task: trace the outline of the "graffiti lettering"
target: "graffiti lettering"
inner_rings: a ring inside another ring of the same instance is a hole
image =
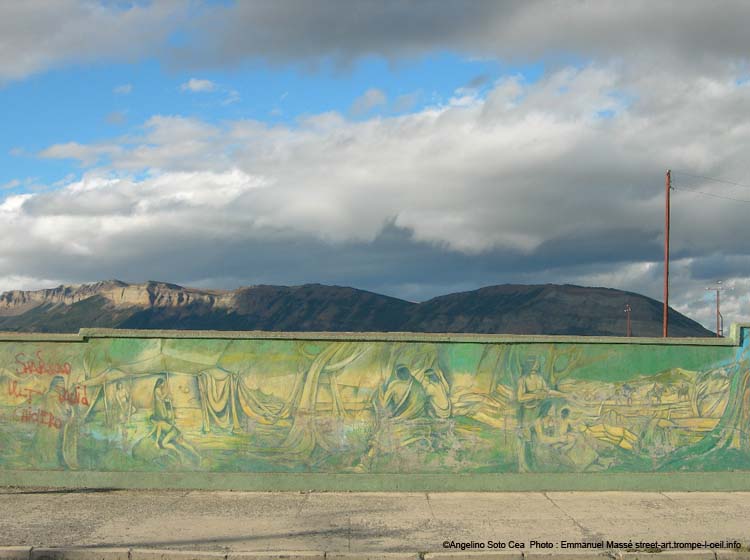
[[[56,418],[54,414],[48,411],[41,409],[34,409],[29,407],[21,411],[21,414],[16,416],[20,422],[36,424],[46,426],[51,428],[60,429],[62,426],[62,419]]]
[[[89,401],[87,397],[87,391],[86,387],[81,387],[80,385],[76,385],[74,390],[63,389],[59,394],[59,403],[67,403],[73,406],[78,405],[87,406],[89,405]],[[79,389],[83,389],[83,394],[79,393]]]
[[[288,473],[306,472],[386,475],[390,473],[468,475],[475,473],[619,473],[725,471],[750,473],[750,325],[733,346],[655,340],[649,344],[617,344],[579,339],[551,343],[525,338],[479,344],[446,340],[306,340],[304,334],[294,338],[248,339],[141,338],[130,333],[73,344],[0,342],[0,399],[0,467],[142,472]],[[518,546],[499,538],[484,542],[486,549]],[[530,546],[548,548],[546,539]]]
[[[71,373],[71,365],[67,362],[60,363],[46,362],[43,358],[41,349],[35,353],[36,359],[32,358],[26,359],[26,353],[20,353],[15,356],[15,361],[17,365],[16,372],[19,375],[68,375]]]
[[[8,394],[13,397],[25,399],[29,404],[32,402],[32,397],[36,394],[41,396],[42,392],[29,388],[19,388],[18,381],[10,381],[8,385]]]

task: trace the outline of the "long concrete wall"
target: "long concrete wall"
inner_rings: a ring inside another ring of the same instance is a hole
[[[728,339],[664,339],[403,334],[244,333],[83,330],[77,335],[0,334],[0,484],[220,487],[271,489],[382,489],[725,488],[750,488],[750,325],[734,326]]]

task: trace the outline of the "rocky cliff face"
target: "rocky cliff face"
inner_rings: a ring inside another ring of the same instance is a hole
[[[75,332],[84,327],[219,330],[471,332],[484,333],[621,336],[625,334],[624,304],[632,305],[633,336],[660,336],[662,307],[657,301],[638,294],[617,290],[564,285],[503,285],[443,296],[418,304],[353,288],[313,284],[300,286],[253,286],[231,291],[193,289],[160,282],[129,284],[115,280],[103,282],[27,292],[13,291],[0,294],[0,330],[43,332]],[[711,332],[689,318],[670,309],[670,336],[711,336]]]
[[[129,284],[116,280],[112,280],[90,284],[72,285],[34,291],[10,291],[0,294],[0,316],[9,316],[20,315],[39,306],[49,307],[59,305],[70,306],[98,295],[114,307],[134,308],[167,307],[180,307],[198,303],[220,308],[231,308],[235,303],[235,294],[229,291],[201,290],[186,288],[173,284],[158,282],[148,282],[144,284]]]

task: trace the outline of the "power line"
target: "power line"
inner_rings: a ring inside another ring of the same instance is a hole
[[[741,202],[750,203],[750,200],[746,199],[741,199],[715,194],[693,189],[689,189],[684,187],[676,187],[672,186],[672,189],[678,191],[684,191],[691,192],[703,195],[720,199]]]
[[[714,182],[726,184],[731,185],[738,187],[750,189],[750,185],[746,185],[741,183],[736,182],[713,177],[695,174],[679,171],[671,171],[674,173]]]

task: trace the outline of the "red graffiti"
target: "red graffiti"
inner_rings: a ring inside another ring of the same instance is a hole
[[[21,416],[16,415],[20,422],[27,423],[31,423],[46,426],[51,428],[60,429],[62,426],[62,420],[55,417],[53,413],[42,409],[36,409],[28,408],[21,411]]]
[[[66,403],[72,406],[78,405],[89,406],[90,402],[87,395],[87,388],[77,384],[74,389],[56,389],[59,403]],[[14,380],[8,382],[8,395],[12,397],[23,398],[31,405],[34,395],[43,395],[42,391],[29,388],[19,387],[18,382]]]
[[[34,358],[26,359],[26,353],[20,353],[15,356],[15,361],[18,366],[15,371],[19,375],[29,375],[33,374],[40,375],[69,375],[71,372],[71,365],[67,362],[61,363],[45,362],[42,355],[42,351],[40,350],[35,353],[36,361]]]
[[[36,394],[41,396],[42,392],[29,388],[18,387],[18,381],[10,381],[8,384],[8,394],[13,397],[22,398],[26,400],[30,404],[32,401],[32,397]]]
[[[89,406],[89,401],[87,397],[87,391],[86,387],[81,387],[80,385],[76,385],[74,390],[63,389],[60,393],[58,398],[60,403],[67,403],[73,406],[78,405]],[[79,393],[79,389],[83,390],[82,394]]]

